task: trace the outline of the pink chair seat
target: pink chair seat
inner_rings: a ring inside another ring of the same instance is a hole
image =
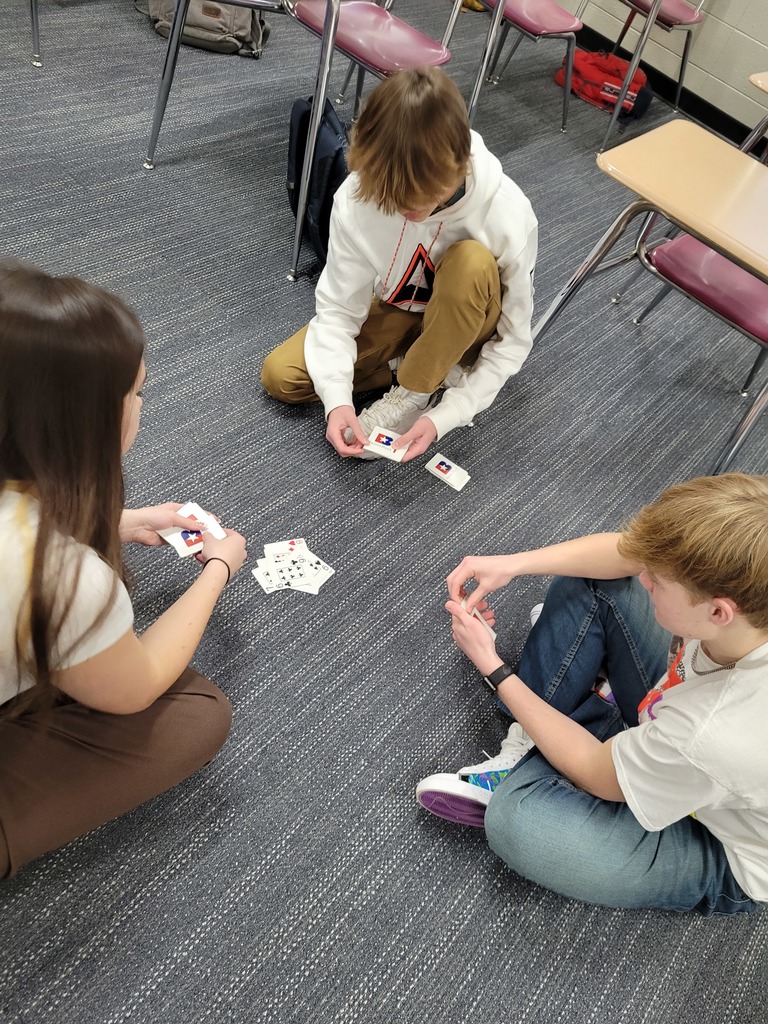
[[[704,15],[683,0],[664,0],[661,8],[657,17],[657,22],[671,28],[678,26],[696,25],[704,20]],[[647,15],[653,6],[653,0],[631,0],[632,4]]]
[[[557,35],[579,31],[583,27],[582,22],[552,0],[506,0],[504,15],[505,19],[534,36]],[[496,8],[496,0],[482,0],[490,8]]]
[[[350,0],[341,4],[335,47],[350,58],[386,76],[401,70],[426,65],[439,66],[448,62],[451,56],[450,51],[444,46],[413,28],[376,4],[365,0]],[[294,8],[296,19],[321,37],[327,8],[325,0],[298,0]]]
[[[682,235],[674,239],[659,244],[648,252],[649,259],[662,277],[679,286],[699,301],[768,345],[768,285],[740,268],[707,246],[689,235]]]

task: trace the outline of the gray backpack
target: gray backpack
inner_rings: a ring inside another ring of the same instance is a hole
[[[217,52],[259,58],[269,35],[269,26],[265,23],[262,12],[208,0],[191,0],[182,36],[182,43]],[[157,32],[168,39],[175,7],[175,0],[149,0],[149,15]]]

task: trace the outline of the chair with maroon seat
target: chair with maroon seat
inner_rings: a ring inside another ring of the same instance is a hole
[[[496,0],[480,0],[493,14],[479,69],[468,106],[470,117],[472,121],[484,80],[496,85],[524,37],[538,43],[543,39],[564,39],[567,45],[565,62],[566,76],[563,102],[562,131],[566,131],[575,46],[575,33],[583,27],[581,21],[552,0],[506,0],[501,12]],[[514,29],[517,35],[498,74],[494,74],[510,29]]]
[[[299,193],[292,261],[288,279],[296,278],[309,190],[309,182],[318,132],[328,90],[328,83],[334,51],[338,51],[360,68],[384,79],[399,70],[431,65],[438,66],[448,63],[451,55],[446,43],[459,12],[461,0],[455,0],[443,41],[438,43],[370,0],[280,0],[227,0],[237,6],[286,14],[321,39],[320,55],[313,94],[314,100],[310,121]],[[149,169],[154,168],[154,153],[172,82],[190,0],[177,0],[169,35],[164,65],[156,101],[149,144],[144,166]]]
[[[683,0],[618,0],[624,7],[629,8],[629,13],[612,52],[616,53],[637,14],[643,16],[646,21],[630,61],[628,70],[602,143],[601,152],[604,148],[621,110],[627,91],[641,59],[644,48],[654,25],[668,33],[678,30],[686,32],[676,90],[674,109],[678,108],[690,51],[693,31],[705,18],[703,8],[705,0],[699,0],[697,7]],[[582,0],[576,15],[581,18],[590,0]]]
[[[632,321],[639,326],[673,289],[684,294],[712,312],[729,326],[739,331],[761,347],[757,357],[740,391],[741,397],[748,397],[750,386],[768,356],[768,285],[721,255],[702,242],[685,233],[665,238],[653,245],[646,244],[652,225],[650,221],[641,229],[636,254],[641,266],[665,282],[650,302]],[[768,130],[768,116],[754,128],[739,149],[750,153]],[[623,288],[626,293],[643,271],[639,270]],[[621,301],[622,293],[617,293],[612,300],[616,305]]]
[[[768,284],[756,278],[690,235],[682,234],[674,238],[667,239],[647,248],[640,244],[637,254],[642,265],[666,283],[641,313],[632,320],[636,324],[641,324],[647,315],[673,290],[683,293],[715,314],[729,326],[737,330],[762,347],[740,391],[742,397],[747,397],[754,378],[768,355]]]

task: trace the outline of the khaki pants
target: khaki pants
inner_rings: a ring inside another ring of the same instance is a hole
[[[429,393],[436,391],[454,365],[472,366],[485,342],[494,334],[500,314],[501,292],[497,263],[491,253],[477,241],[469,240],[454,244],[448,249],[436,269],[432,295],[423,314],[407,312],[374,299],[368,316],[357,339],[358,354],[355,364],[353,386],[354,393],[387,387],[391,382],[390,359],[404,357],[397,371],[398,383],[412,392]],[[268,355],[262,367],[262,382],[270,395],[286,403],[301,403],[318,400],[304,358],[305,326]]]
[[[45,717],[34,713],[0,721],[0,879],[11,876],[26,863],[115,818],[172,787],[209,762],[224,743],[231,721],[231,708],[225,696],[212,682],[188,668],[176,683],[147,709],[133,715],[116,715],[97,712],[75,702],[58,705]]]

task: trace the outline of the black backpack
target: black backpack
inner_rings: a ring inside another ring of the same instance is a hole
[[[331,101],[327,99],[319,128],[310,181],[304,235],[310,242],[322,265],[327,261],[330,219],[335,192],[347,176],[346,153],[348,146],[347,130],[338,117]],[[289,202],[295,217],[298,209],[299,190],[313,100],[296,99],[292,107],[290,121],[287,180]]]

